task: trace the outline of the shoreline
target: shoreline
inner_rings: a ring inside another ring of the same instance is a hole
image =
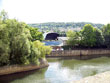
[[[46,58],[62,58],[60,59],[64,58],[62,59],[67,59],[71,58],[69,59],[73,58],[71,59],[85,60],[94,58],[103,57],[110,57],[110,49],[77,49],[75,50],[67,50],[59,51],[55,51],[51,52],[51,54],[50,55],[46,55]]]
[[[43,60],[44,61],[41,61],[40,65],[28,64],[30,65],[13,65],[0,67],[0,76],[12,74],[19,73],[26,72],[34,70],[36,70],[47,67],[49,66],[48,62]],[[43,62],[43,63],[42,64],[42,62]]]

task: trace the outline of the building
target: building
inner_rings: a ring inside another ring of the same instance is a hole
[[[62,42],[62,46],[66,45],[66,43],[69,38],[67,37],[58,37],[58,41],[61,41]]]

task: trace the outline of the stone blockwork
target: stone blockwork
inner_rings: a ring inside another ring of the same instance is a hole
[[[107,72],[95,75],[96,76],[90,76],[77,81],[69,82],[72,83],[110,83],[110,71],[107,71]]]
[[[39,66],[34,64],[26,65],[14,65],[8,66],[0,67],[0,76],[3,75],[11,74],[21,72],[29,71],[38,69],[42,68],[47,67],[49,66],[48,61],[47,63],[46,59],[41,59],[40,61],[40,65]]]
[[[50,52],[52,53],[49,55],[47,55],[47,58],[56,57],[58,57],[63,58],[61,57],[65,58],[67,58],[71,57],[69,58],[82,59],[88,59],[95,58],[103,56],[105,56],[109,57],[110,55],[110,49],[83,49],[81,50],[71,50],[57,51]]]

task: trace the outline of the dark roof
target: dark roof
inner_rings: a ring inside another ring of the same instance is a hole
[[[56,40],[59,35],[58,33],[48,33],[46,36],[45,40]]]

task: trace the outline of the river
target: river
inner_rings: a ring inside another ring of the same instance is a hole
[[[42,69],[28,72],[19,73],[11,75],[5,76],[0,77],[0,83],[67,83],[73,81],[78,80],[85,77],[94,75],[100,73],[107,71],[110,71],[110,58],[104,57],[100,57],[102,58],[98,58],[89,60],[78,60],[72,59],[66,60],[62,59],[64,60],[58,59],[48,59],[49,65],[51,65],[47,68]]]

